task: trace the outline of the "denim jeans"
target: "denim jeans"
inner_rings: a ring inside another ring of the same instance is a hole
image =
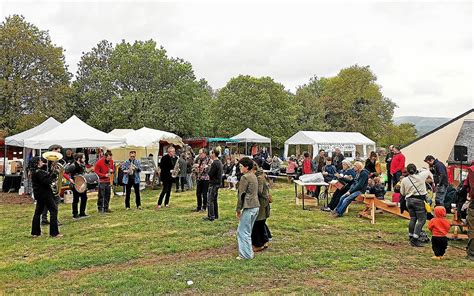
[[[335,211],[336,211],[339,216],[343,216],[344,213],[347,208],[351,202],[355,200],[361,193],[360,191],[357,191],[353,193],[347,196],[348,195],[343,195],[340,199]]]
[[[447,186],[443,185],[439,185],[437,188],[436,194],[435,197],[436,205],[439,205],[444,206],[444,201],[446,194],[447,190]]]
[[[191,190],[193,189],[193,178],[192,174],[187,174],[186,177],[186,181],[188,189]]]
[[[259,208],[249,208],[242,210],[240,219],[239,224],[237,230],[237,236],[238,244],[239,256],[244,259],[252,259],[254,256],[251,237],[253,226],[256,220],[258,214]]]
[[[425,210],[424,200],[418,198],[410,197],[406,199],[406,203],[408,211],[410,216],[409,229],[409,235],[415,237],[413,238],[418,238],[426,221],[427,217],[426,208]]]

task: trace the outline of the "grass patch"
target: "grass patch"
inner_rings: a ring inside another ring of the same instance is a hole
[[[235,217],[236,192],[221,190],[219,194],[220,219],[212,223],[202,221],[203,213],[194,213],[195,192],[172,193],[171,208],[156,211],[154,207],[159,191],[145,191],[142,195],[144,210],[125,211],[122,197],[113,197],[111,205],[113,213],[99,216],[95,208],[96,200],[89,200],[88,207],[90,218],[72,221],[70,205],[61,204],[59,218],[63,225],[60,230],[65,236],[60,239],[48,238],[48,228],[43,228],[44,235],[36,240],[29,237],[34,205],[0,205],[0,250],[0,293],[96,294],[101,293],[142,294],[172,293],[187,294],[206,293],[211,294],[220,293],[279,294],[283,293],[352,294],[440,294],[461,295],[472,294],[474,290],[474,263],[464,260],[464,242],[450,242],[446,260],[439,262],[430,260],[432,253],[429,246],[420,249],[409,247],[406,237],[407,221],[388,214],[377,215],[377,224],[371,225],[368,220],[356,217],[361,205],[353,205],[345,218],[334,219],[319,210],[305,211],[294,205],[294,194],[292,185],[279,184],[273,190],[272,214],[268,222],[274,237],[271,247],[251,261],[237,261],[235,230],[238,223]],[[192,279],[192,286],[186,283]]]

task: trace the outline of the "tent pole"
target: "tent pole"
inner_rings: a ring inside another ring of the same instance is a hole
[[[245,145],[245,151],[244,155],[248,155],[247,142],[246,140]]]
[[[270,150],[270,155],[273,156],[272,151],[272,144],[270,139],[270,148],[269,146]]]

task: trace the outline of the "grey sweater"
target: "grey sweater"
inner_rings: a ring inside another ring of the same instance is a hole
[[[257,178],[254,173],[248,172],[242,176],[239,182],[238,195],[238,201],[236,211],[240,211],[247,208],[259,208],[260,204],[258,198],[258,182]]]

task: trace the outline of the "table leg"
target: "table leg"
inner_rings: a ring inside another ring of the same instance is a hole
[[[298,196],[297,193],[297,185],[298,184],[294,183],[295,187],[295,206],[297,203]]]
[[[303,185],[302,186],[302,207],[304,211],[305,209],[304,203],[305,195],[305,189]]]

